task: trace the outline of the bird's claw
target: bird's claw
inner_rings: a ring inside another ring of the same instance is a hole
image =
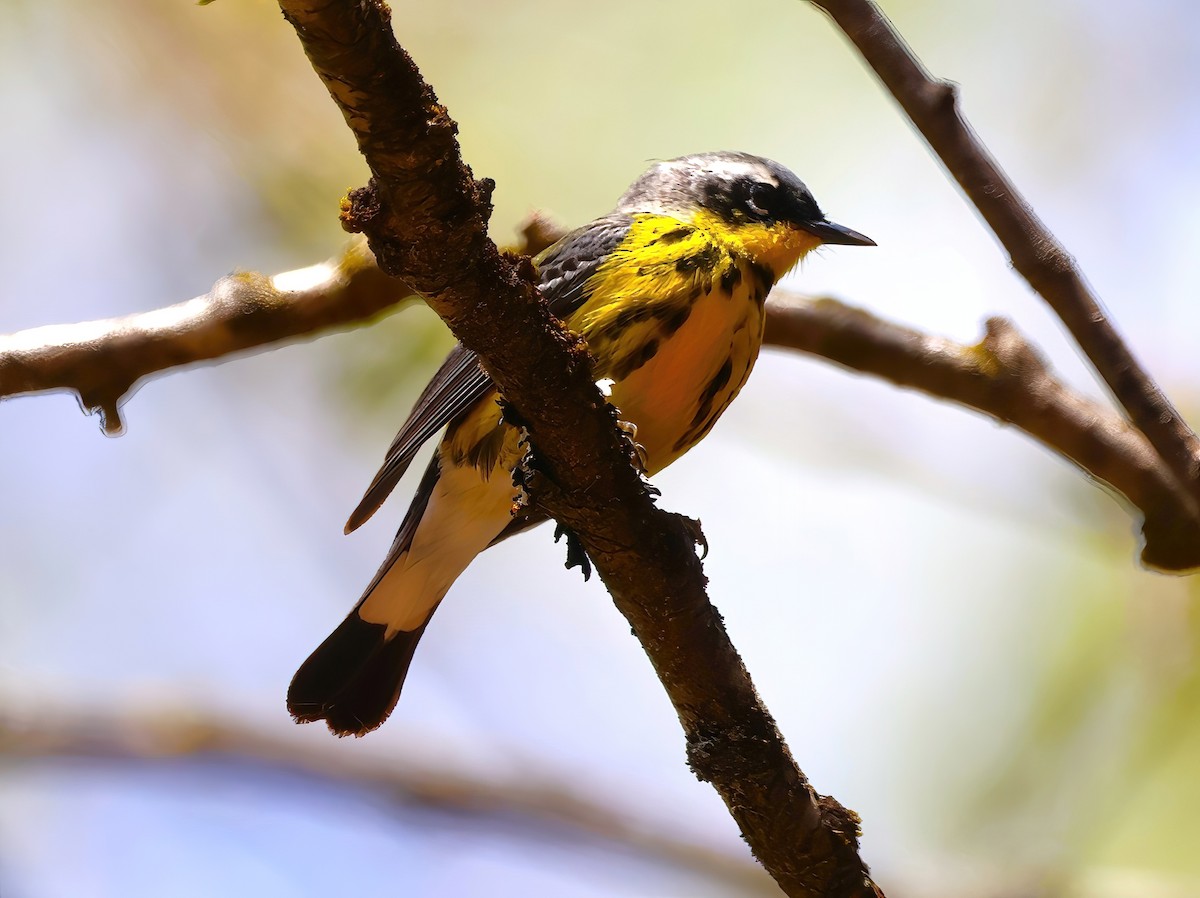
[[[614,407],[614,414],[617,428],[624,435],[629,446],[630,461],[643,477],[647,476],[648,466],[648,458],[646,448],[636,440],[638,429],[634,422],[622,419],[619,414],[619,410]]]

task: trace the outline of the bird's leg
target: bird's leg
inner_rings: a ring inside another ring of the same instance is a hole
[[[644,479],[647,475],[648,459],[645,447],[636,441],[638,427],[634,422],[620,418],[620,411],[612,405],[617,427],[625,436],[629,445],[630,462]]]
[[[500,404],[504,421],[520,431],[520,445],[524,451],[512,473],[513,484],[517,491],[511,507],[511,513],[515,517],[529,510],[534,504],[533,494],[537,491],[540,481],[543,489],[547,481],[553,484],[553,479],[541,463],[528,438],[528,432],[522,419],[513,407],[501,398]],[[555,543],[565,536],[567,544],[567,558],[565,564],[567,569],[579,567],[585,581],[589,580],[592,572],[591,563],[581,542],[575,533],[561,523],[556,522]]]
[[[553,483],[553,478],[528,440],[528,432],[522,418],[510,404],[500,398],[499,402],[504,422],[520,431],[520,445],[524,451],[513,471],[512,478],[516,491],[510,511],[515,517],[529,510],[537,502],[533,497],[539,487],[539,478],[543,489],[546,481]],[[654,498],[661,492],[649,482],[646,475],[648,462],[645,448],[636,441],[637,427],[635,423],[621,419],[619,409],[610,402],[609,409],[617,428],[625,438],[630,462],[640,474],[645,490]],[[590,579],[592,566],[582,543],[574,532],[560,522],[556,522],[555,539],[556,543],[565,537],[567,548],[566,569],[580,568],[585,581]],[[707,545],[697,523],[686,518],[690,530],[707,553]]]
[[[609,403],[617,428],[625,438],[630,463],[640,475],[643,487],[648,495],[656,499],[662,492],[648,480],[648,457],[645,447],[636,441],[637,431],[637,426],[634,422],[625,420],[620,417],[620,410]]]
[[[545,471],[538,467],[535,454],[528,438],[528,431],[523,419],[511,405],[501,397],[496,401],[501,410],[502,421],[517,429],[519,434],[519,447],[524,450],[512,473],[512,482],[516,490],[510,510],[510,514],[515,517],[530,508],[532,504],[531,494],[534,480],[540,475],[545,476]]]
[[[620,410],[611,400],[612,387],[614,382],[608,377],[597,382],[597,386],[607,401],[611,414],[619,431],[624,435],[629,446],[629,460],[642,477],[652,496],[656,496],[660,494],[658,490],[647,482],[648,459],[645,447],[636,441],[638,427],[635,422],[622,419]]]
[[[521,444],[526,450],[513,472],[513,482],[518,491],[514,499],[511,511],[514,517],[526,511],[532,504],[530,494],[536,485],[538,478],[547,479],[546,471],[538,464],[536,455],[528,441],[526,431],[522,428]],[[569,570],[575,567],[579,567],[586,583],[592,574],[592,566],[582,543],[573,531],[557,520],[554,538],[556,544],[565,536],[567,549],[565,567]]]

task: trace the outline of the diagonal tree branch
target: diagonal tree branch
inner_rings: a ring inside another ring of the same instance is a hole
[[[125,713],[39,708],[36,715],[15,714],[11,700],[0,703],[0,759],[10,762],[82,757],[140,764],[172,764],[191,759],[218,759],[241,768],[280,770],[316,783],[351,789],[364,789],[398,807],[419,807],[475,819],[495,820],[509,831],[514,821],[524,824],[533,834],[560,839],[565,835],[630,851],[652,860],[728,884],[742,895],[779,893],[759,865],[672,835],[658,823],[637,819],[627,811],[592,800],[567,785],[529,775],[501,780],[481,777],[451,768],[396,763],[340,750],[336,743],[278,736],[267,730],[229,723],[226,715],[183,714],[166,708]]]
[[[1173,476],[1142,434],[1118,414],[1073,392],[1054,376],[1041,356],[1007,320],[992,319],[982,343],[969,347],[898,325],[830,298],[808,298],[775,290],[767,303],[767,344],[801,351],[982,412],[1019,428],[1125,498],[1143,518],[1143,563],[1169,572],[1200,568],[1200,516],[1191,515]],[[215,361],[360,324],[412,296],[407,286],[379,271],[365,245],[356,241],[341,255],[325,263],[271,277],[248,272],[220,279],[209,293],[171,307],[116,319],[36,328],[0,338],[0,398],[56,389],[76,391],[90,408],[115,409],[141,379],[190,363]],[[562,232],[536,216],[523,229],[522,250],[533,254],[555,240]]]
[[[1123,408],[1153,446],[1196,506],[1200,501],[1200,440],[1123,341],[1074,261],[996,162],[960,112],[956,84],[932,77],[873,0],[809,0],[837,23],[887,88],[957,182],[1008,253],[1013,266],[1045,300],[1062,321]]]
[[[594,382],[585,346],[551,317],[534,287],[532,266],[501,255],[486,234],[492,183],[475,180],[459,155],[454,124],[390,29],[390,10],[379,0],[279,0],[286,19],[294,26],[309,60],[339,106],[373,175],[369,187],[351,192],[343,208],[343,224],[366,235],[381,269],[410,283],[479,358],[527,427],[539,463],[534,500],[577,536],[649,656],[685,730],[691,769],[718,790],[758,859],[788,895],[833,898],[879,895],[858,855],[858,818],[828,797],[818,796],[794,762],[705,592],[705,579],[695,551],[696,526],[657,508],[630,460],[631,449]]]

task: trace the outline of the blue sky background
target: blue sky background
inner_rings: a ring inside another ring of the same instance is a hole
[[[1058,458],[981,418],[808,359],[767,351],[742,395],[704,445],[656,479],[665,506],[705,522],[711,595],[806,774],[865,818],[864,854],[891,895],[1198,895],[1199,707],[1196,593],[1188,582],[1138,571],[1130,517]],[[151,381],[126,404],[127,434],[106,440],[65,394],[4,402],[0,412],[0,696],[9,715],[192,708],[308,745],[332,740],[322,729],[293,727],[282,702],[292,670],[341,618],[372,574],[403,512],[405,486],[371,525],[347,539],[341,526],[447,340],[432,314],[414,307],[364,329]],[[498,183],[493,234],[504,242],[533,208],[573,225],[605,212],[649,160],[722,147],[769,155],[799,172],[832,217],[876,238],[877,250],[833,249],[806,263],[786,287],[833,294],[933,333],[973,342],[988,314],[1011,315],[1082,391],[1102,395],[1054,319],[1008,268],[1001,252],[839,34],[805,3],[774,0],[497,6],[474,2],[394,5],[397,32],[460,125],[465,158]],[[282,271],[332,256],[346,239],[335,222],[338,197],[366,177],[349,134],[272,5],[43,2],[0,5],[0,111],[6,123],[0,166],[0,332],[154,308],[195,296],[232,269]],[[1077,257],[1132,345],[1184,408],[1196,408],[1200,210],[1200,8],[1183,0],[1142,3],[912,1],[883,4],[933,71],[962,84],[966,114],[1045,220]],[[613,851],[388,806],[377,795],[214,762],[123,765],[88,760],[30,762],[0,759],[0,897],[255,895],[386,895],[723,896],[729,888]],[[644,656],[599,584],[562,569],[563,551],[543,529],[487,553],[459,581],[422,645],[396,715],[379,733],[335,748],[403,764],[440,763],[514,783],[544,777],[737,857],[745,850],[718,797],[686,770],[680,728]]]

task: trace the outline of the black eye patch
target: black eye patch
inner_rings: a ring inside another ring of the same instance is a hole
[[[752,176],[743,176],[733,179],[712,178],[701,184],[702,206],[720,215],[724,220],[733,224],[750,221],[772,224],[778,221],[797,222],[821,220],[821,213],[811,196],[798,181],[796,190],[787,182],[779,184]]]
[[[750,182],[747,189],[747,197],[745,201],[745,206],[751,217],[760,220],[777,218],[780,211],[780,190],[776,185],[765,182]]]

